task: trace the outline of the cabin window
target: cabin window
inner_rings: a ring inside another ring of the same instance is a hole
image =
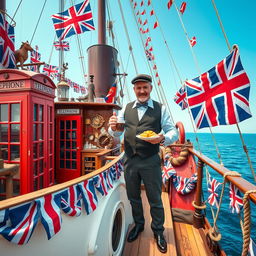
[[[0,148],[2,155],[2,157],[6,163],[19,163],[20,159],[20,145],[21,137],[20,139],[21,134],[20,132],[21,128],[20,119],[20,103],[7,103],[3,104],[0,104]]]

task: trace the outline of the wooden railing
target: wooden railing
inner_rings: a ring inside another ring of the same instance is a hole
[[[122,153],[113,160],[97,170],[93,172],[77,178],[63,183],[59,184],[43,189],[36,191],[23,195],[11,198],[6,200],[0,201],[0,210],[6,209],[23,203],[28,202],[47,195],[50,194],[57,192],[71,186],[89,179],[103,172],[109,168],[117,162],[122,158],[124,153]]]

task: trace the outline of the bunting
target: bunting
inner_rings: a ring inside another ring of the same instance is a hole
[[[171,164],[170,161],[167,161],[163,167],[162,170],[162,183],[164,184],[168,181],[170,177],[176,173],[175,170]]]
[[[194,189],[197,183],[197,173],[194,173],[190,178],[178,176],[176,175],[173,176],[173,182],[174,186],[179,194],[185,195],[191,193]]]
[[[241,209],[243,206],[243,198],[241,193],[235,185],[230,182],[230,189],[229,193],[230,201],[229,207],[231,208],[231,212],[234,213],[240,213]]]
[[[43,72],[42,73],[52,78],[55,78],[59,72],[59,68],[56,66],[51,65],[47,64],[45,64],[43,68]]]
[[[179,11],[180,11],[181,14],[184,14],[186,7],[186,2],[182,2],[181,6]]]
[[[31,52],[30,63],[39,63],[41,59],[41,55],[38,51],[39,49],[37,45],[36,44],[35,48],[36,49]],[[39,67],[36,65],[32,66],[30,66],[30,70],[35,72],[39,72]]]
[[[217,208],[219,205],[219,188],[220,190],[219,186],[222,184],[215,179],[211,177],[209,173],[207,174],[208,182],[208,191],[209,195],[208,199],[208,203],[213,206],[215,205]]]
[[[169,0],[167,4],[168,11],[170,9],[173,3],[173,0]]]

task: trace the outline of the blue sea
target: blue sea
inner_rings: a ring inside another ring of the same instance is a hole
[[[219,216],[217,221],[217,225],[222,236],[220,243],[222,248],[228,256],[236,256],[241,255],[242,247],[242,234],[239,222],[239,217],[236,213],[232,214],[229,208],[229,184],[226,184],[223,200]],[[233,171],[239,172],[243,178],[254,184],[255,184],[247,159],[246,155],[243,149],[239,134],[224,134],[218,133],[214,135],[225,167]],[[201,152],[205,155],[220,164],[211,134],[205,133],[198,133],[197,136],[199,141]],[[247,147],[253,166],[256,172],[256,134],[243,134],[243,138]],[[252,216],[251,220],[252,224],[251,229],[251,236],[255,242],[256,240],[256,206],[251,201],[251,210]],[[186,133],[186,139],[190,139],[196,149],[198,150],[195,133]],[[223,179],[222,176],[210,168],[208,168],[210,175],[222,183]],[[204,201],[208,197],[206,181],[205,168],[204,169],[204,178],[203,182],[204,192]],[[212,215],[209,204],[207,204],[206,214],[212,226],[213,223]],[[217,209],[214,206],[215,214]]]

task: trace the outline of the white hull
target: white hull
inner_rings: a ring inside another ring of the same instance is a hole
[[[112,188],[109,192],[107,196],[102,196],[98,193],[98,205],[95,211],[88,215],[86,213],[84,209],[79,217],[71,217],[62,213],[62,223],[61,230],[53,237],[49,241],[47,238],[46,232],[42,224],[39,222],[28,244],[22,245],[17,245],[10,242],[1,237],[0,240],[0,255],[3,256],[54,256],[58,255],[67,256],[80,256],[95,255],[100,256],[117,255],[121,255],[125,240],[125,235],[128,229],[128,225],[132,223],[131,209],[128,199],[127,199],[123,173],[120,179],[115,181]],[[121,213],[121,231],[120,240],[115,251],[113,251],[112,244],[112,233],[115,216],[119,208]]]

